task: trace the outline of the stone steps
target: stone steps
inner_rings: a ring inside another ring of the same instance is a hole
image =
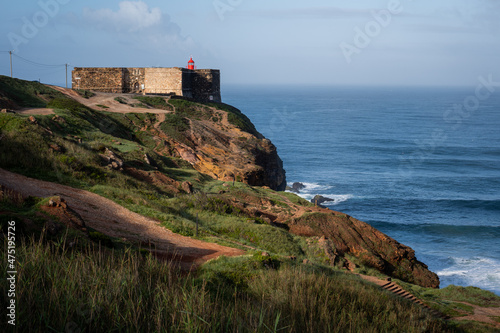
[[[425,308],[433,315],[439,318],[445,319],[445,320],[449,319],[449,317],[431,308],[426,304],[422,301],[396,284],[390,281],[380,287],[400,297],[407,299],[412,302]]]

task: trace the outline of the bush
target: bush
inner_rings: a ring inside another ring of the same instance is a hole
[[[63,94],[49,87],[38,82],[15,79],[5,76],[0,75],[0,95],[7,99],[22,107],[35,107],[44,108],[47,104],[47,100],[51,100],[51,99],[64,96]]]

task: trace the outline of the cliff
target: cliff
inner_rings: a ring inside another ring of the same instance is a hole
[[[0,95],[3,105],[15,109],[28,108],[0,114],[1,145],[0,150],[0,167],[27,176],[86,190],[99,194],[136,213],[150,217],[172,231],[187,236],[199,235],[200,239],[215,240],[246,249],[268,251],[276,255],[298,259],[306,263],[326,265],[362,273],[372,268],[390,276],[426,287],[439,287],[439,279],[415,258],[414,251],[366,224],[344,214],[317,207],[293,194],[273,190],[284,190],[286,181],[282,163],[273,144],[259,134],[250,120],[234,107],[219,103],[198,103],[183,99],[130,95],[81,92],[0,77]],[[116,230],[107,223],[99,224],[88,215],[85,225],[93,225],[101,232],[116,237]],[[162,246],[165,241],[152,235],[140,241],[141,234],[128,239],[135,244],[144,241]]]
[[[154,137],[162,140],[163,144],[158,145],[155,149],[159,154],[181,158],[190,163],[195,169],[216,179],[224,181],[238,181],[254,186],[266,186],[272,189],[280,191],[285,190],[286,184],[285,170],[275,146],[258,132],[248,118],[235,108],[225,104],[219,103],[200,104],[187,101],[174,99],[169,101],[173,108],[174,114],[158,115],[157,122],[147,129]],[[172,126],[173,122],[176,133],[172,136]]]

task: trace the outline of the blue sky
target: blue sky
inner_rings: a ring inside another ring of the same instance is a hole
[[[18,0],[2,3],[0,13],[0,51],[8,51],[14,49],[14,76],[31,80],[40,79],[46,83],[64,84],[64,66],[52,67],[28,63],[25,59],[41,64],[69,64],[73,66],[184,67],[192,54],[198,68],[221,68],[223,84],[376,85],[476,85],[478,76],[492,75],[500,82],[500,1],[496,0],[412,0],[359,0],[355,1],[335,0],[274,0],[150,0],[138,1]],[[0,75],[10,75],[9,53],[0,52]]]

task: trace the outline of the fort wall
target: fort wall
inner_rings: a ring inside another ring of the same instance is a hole
[[[172,68],[74,68],[72,75],[72,85],[73,89],[80,89],[116,93],[169,94],[191,98],[200,101],[212,101],[221,102],[220,83],[220,71],[211,69],[192,70],[178,67]]]
[[[116,93],[123,92],[123,80],[124,82],[123,68],[74,68],[72,75],[72,85],[73,89],[95,90],[96,91]]]
[[[145,68],[145,94],[166,94],[171,93],[176,95],[183,96],[183,76],[182,69],[178,68]]]

